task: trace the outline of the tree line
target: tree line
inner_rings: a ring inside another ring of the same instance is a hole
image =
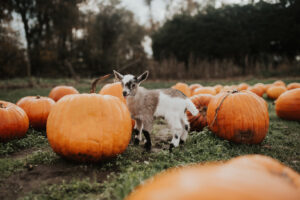
[[[205,70],[211,77],[216,76],[246,75],[257,71],[275,69],[283,63],[287,66],[288,72],[295,71],[300,74],[299,65],[295,58],[300,55],[300,0],[278,0],[274,2],[261,1],[244,5],[229,5],[216,8],[211,0],[205,7],[194,0],[183,1],[183,6],[179,9],[162,24],[155,22],[150,12],[150,28],[137,23],[133,13],[121,6],[119,0],[100,1],[97,5],[99,12],[81,11],[79,5],[87,0],[63,0],[55,1],[33,0],[3,0],[0,5],[0,78],[6,78],[23,76],[60,77],[93,77],[109,73],[114,69],[120,69],[138,73],[145,69],[149,69],[156,78],[166,78],[174,75],[165,71],[177,70],[178,75],[173,78],[180,78],[185,73],[187,78],[202,78],[195,73],[200,70]],[[25,47],[21,45],[20,36],[8,25],[15,15],[19,15],[25,34]],[[153,58],[149,58],[143,50],[142,41],[147,34],[152,38]],[[145,4],[151,13],[151,0],[146,0]]]

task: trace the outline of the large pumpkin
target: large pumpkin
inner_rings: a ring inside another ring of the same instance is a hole
[[[191,96],[191,100],[194,104],[195,105],[199,112],[197,116],[193,116],[188,110],[187,113],[188,120],[190,124],[190,129],[193,131],[201,131],[207,124],[206,114],[208,105],[213,96],[209,94],[200,94],[192,97]]]
[[[193,95],[194,97],[194,95],[203,94],[207,94],[216,95],[216,90],[212,87],[200,87],[202,88],[198,88],[194,90]]]
[[[275,107],[277,115],[278,116],[281,118],[289,120],[295,120],[300,121],[300,88],[296,89],[295,89],[287,91],[280,95],[278,99],[277,99],[275,103]]]
[[[47,123],[47,136],[52,149],[58,154],[73,160],[84,161],[98,161],[105,158],[114,156],[123,152],[129,144],[132,126],[131,121],[130,114],[125,104],[119,99],[110,95],[90,94],[76,94],[74,95],[68,95],[64,97],[54,105],[49,115]]]
[[[284,86],[272,86],[267,90],[267,94],[268,98],[272,99],[276,99],[283,93],[287,90]]]
[[[300,88],[300,83],[293,82],[295,83],[291,83],[287,85],[287,89],[289,90],[293,89]]]
[[[52,89],[49,94],[49,97],[53,99],[54,101],[58,101],[61,98],[66,95],[73,94],[77,94],[79,93],[74,87],[70,86],[66,86],[60,85],[62,86],[57,86]]]
[[[125,200],[203,200],[218,200],[222,199],[231,200],[295,200],[300,199],[300,188],[298,184],[300,180],[300,175],[272,158],[257,155],[258,158],[251,158],[251,156],[242,156],[231,160],[225,163],[219,163],[199,164],[169,169],[155,176],[136,188]]]
[[[269,124],[269,118],[267,106],[266,102],[260,97],[246,90],[244,90],[239,92],[235,91],[221,93],[214,97],[210,102],[208,106],[207,115],[207,119],[210,129],[218,136],[225,139],[238,143],[256,144],[262,142],[266,135],[268,130]]]
[[[188,97],[192,96],[191,95],[191,91],[188,85],[184,83],[178,82],[180,83],[175,84],[177,85],[172,86],[173,89],[176,89],[180,91]]]
[[[4,101],[0,101],[0,141],[7,141],[12,139],[24,137],[29,127],[29,120],[24,110],[18,106],[12,103]]]
[[[21,107],[26,113],[29,119],[30,124],[34,129],[41,130],[46,128],[46,124],[48,116],[52,107],[55,103],[55,101],[50,98],[46,97],[34,96],[28,96],[20,99],[17,103],[17,105]]]
[[[115,82],[117,83],[113,83],[104,85],[104,87],[100,90],[99,94],[104,95],[111,95],[117,97],[123,102],[126,104],[126,101],[122,93],[122,86],[120,82]]]

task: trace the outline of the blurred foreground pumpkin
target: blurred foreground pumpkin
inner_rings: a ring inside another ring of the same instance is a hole
[[[269,118],[267,105],[263,98],[259,97],[251,92],[244,90],[242,91],[236,91],[224,92],[220,93],[213,98],[210,102],[208,106],[207,115],[207,121],[210,128],[216,135],[222,138],[238,143],[256,144],[262,142],[266,135],[268,130],[269,124]]]
[[[12,139],[24,137],[29,127],[29,120],[24,110],[18,106],[12,103],[5,101],[0,101],[0,141],[5,141],[5,142]]]
[[[38,130],[42,130],[46,128],[47,119],[49,114],[52,107],[55,103],[55,101],[50,98],[46,97],[34,96],[28,96],[20,99],[17,103],[17,105],[21,107],[26,113],[29,119],[30,124],[33,128]]]
[[[300,88],[296,89],[295,89],[287,91],[280,95],[278,99],[276,100],[275,104],[276,114],[281,118],[289,120],[295,120],[300,121]]]
[[[60,85],[62,86],[57,86],[52,89],[49,94],[49,97],[53,99],[54,101],[58,101],[61,98],[66,95],[73,94],[77,94],[79,93],[74,87],[70,86],[66,86]]]
[[[125,200],[201,200],[218,200],[222,199],[229,200],[296,200],[300,199],[300,188],[299,183],[300,179],[300,175],[296,172],[273,159],[265,156],[257,155],[249,155],[235,158],[224,163],[199,164],[169,169],[155,176],[133,190]]]
[[[92,94],[75,94],[73,95],[68,95],[64,97],[54,105],[49,115],[47,123],[47,136],[52,149],[58,154],[70,159],[80,161],[98,161],[108,157],[112,157],[123,152],[128,145],[131,137],[132,123],[129,112],[126,106],[119,98],[108,95]]]

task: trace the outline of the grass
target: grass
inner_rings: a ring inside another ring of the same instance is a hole
[[[250,154],[260,154],[270,156],[279,160],[300,173],[300,122],[282,120],[276,116],[275,109],[272,101],[267,100],[269,108],[270,123],[268,135],[260,145],[252,145],[236,144],[216,137],[211,131],[206,128],[200,132],[191,132],[189,137],[185,145],[176,149],[171,153],[167,150],[161,149],[157,152],[146,153],[141,146],[136,147],[130,144],[126,151],[122,154],[110,160],[100,163],[81,165],[89,170],[94,170],[100,172],[107,172],[107,176],[100,179],[87,177],[87,176],[74,178],[68,181],[63,179],[58,183],[54,184],[50,184],[43,180],[38,186],[25,193],[18,194],[20,199],[112,199],[123,199],[136,186],[148,178],[162,171],[171,167],[203,162],[225,160],[241,155]],[[50,168],[64,162],[72,166],[77,166],[82,164],[66,161],[51,151],[44,134],[30,129],[26,137],[22,139],[0,144],[0,181],[20,172],[27,173],[29,165],[42,165]],[[36,94],[47,95],[51,88],[41,88],[36,88],[10,89],[5,92],[0,92],[0,99],[15,102],[23,96]],[[169,87],[176,82],[151,82],[144,85],[149,88]],[[218,83],[225,84],[236,84],[243,81],[225,81],[198,82],[205,85],[214,85]],[[78,87],[81,92],[87,92],[89,89],[88,81]],[[246,80],[251,84],[259,82],[268,83],[275,81],[271,79],[266,80]],[[300,82],[300,79],[286,79],[285,83],[294,82]],[[53,84],[51,81],[47,80],[47,84]],[[154,136],[158,128],[154,128]],[[158,120],[156,124],[162,123]],[[74,169],[74,174],[78,173]]]

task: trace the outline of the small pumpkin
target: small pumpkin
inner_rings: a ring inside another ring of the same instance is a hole
[[[295,83],[291,83],[287,85],[287,90],[296,89],[296,88],[300,88],[300,83],[293,82]]]
[[[239,84],[237,88],[239,91],[244,90],[245,90],[250,86],[246,83],[243,83]]]
[[[36,96],[28,96],[20,99],[17,103],[17,105],[21,107],[26,113],[29,119],[30,124],[34,129],[41,130],[45,129],[48,116],[52,107],[55,103],[55,101],[50,98],[46,97]]]
[[[73,94],[79,94],[79,93],[74,87],[70,86],[66,86],[60,85],[55,87],[50,91],[49,96],[51,98],[55,101],[57,101],[61,98],[66,95]]]
[[[217,94],[222,90],[223,86],[219,84],[218,84],[213,87],[215,90]]]
[[[180,91],[188,97],[192,96],[191,95],[191,91],[188,85],[184,83],[178,82],[180,83],[175,84],[177,85],[172,86],[173,89],[176,89]]]
[[[250,88],[249,86],[247,90],[252,92],[259,96],[260,97],[262,97],[264,93],[264,91],[261,87],[255,86],[251,86]]]
[[[267,105],[265,101],[260,97],[249,91],[245,90],[241,91],[237,91],[225,92],[220,93],[213,98],[210,102],[208,106],[207,113],[207,119],[209,126],[210,130],[218,136],[225,139],[238,143],[256,144],[262,142],[266,135],[268,130],[269,124],[269,118]]]
[[[281,86],[285,87],[286,85],[282,80],[278,80],[276,81],[271,85],[276,86]]]
[[[117,83],[113,83],[104,85],[104,87],[100,90],[99,94],[104,95],[111,95],[117,97],[123,102],[126,104],[126,101],[122,93],[123,89],[122,90],[122,86],[120,82],[115,82]]]
[[[47,126],[47,136],[52,149],[58,154],[71,160],[84,161],[99,161],[106,158],[115,156],[123,152],[127,147],[131,137],[132,123],[129,112],[125,104],[118,98],[110,95],[90,94],[74,94],[72,95],[68,95],[63,98],[54,105],[48,117]]]
[[[29,120],[24,110],[18,106],[12,103],[5,101],[0,101],[0,141],[4,141],[4,142],[8,141],[12,139],[24,137],[29,127]]]
[[[230,160],[224,163],[220,162],[216,163],[201,164],[197,164],[169,169],[153,177],[133,190],[125,200],[155,200],[159,199],[168,200],[197,200],[202,199],[217,200],[221,199],[236,200],[283,200],[287,199],[292,200],[296,200],[300,198],[299,188],[300,175],[296,172],[273,159],[265,156],[255,155],[255,157],[251,156],[241,156]]]
[[[276,99],[283,93],[287,90],[286,87],[282,86],[272,86],[267,90],[267,94],[268,98],[272,99]]]
[[[194,104],[198,110],[199,112],[197,116],[193,116],[188,110],[187,113],[188,120],[190,124],[190,129],[193,131],[201,131],[207,124],[206,114],[208,105],[213,96],[209,94],[200,94],[192,97],[191,96],[191,100]]]
[[[289,90],[280,95],[278,99],[276,100],[275,104],[275,108],[277,116],[284,119],[291,120],[295,120],[300,121],[300,88],[295,89]]]
[[[191,91],[191,93],[193,93],[195,89],[202,87],[202,85],[200,84],[194,83],[196,84],[191,84],[189,87]]]
[[[262,83],[257,83],[253,86],[256,87],[258,87],[262,89],[263,93],[263,95],[266,91],[266,86]]]
[[[194,95],[203,94],[207,94],[216,95],[216,90],[212,87],[200,87],[202,88],[197,88],[193,93],[193,97]]]

